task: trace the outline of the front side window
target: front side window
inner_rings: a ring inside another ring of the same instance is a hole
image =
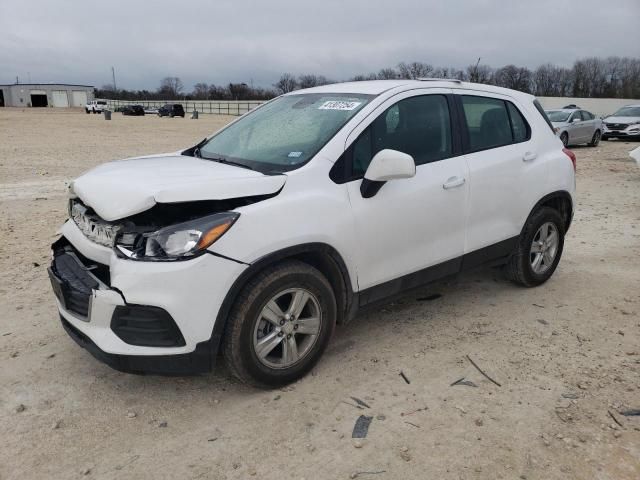
[[[572,117],[572,121],[575,121],[576,119],[580,121],[584,120],[583,119],[582,115],[580,111],[575,111]]]
[[[205,159],[228,161],[264,172],[286,171],[297,168],[309,160],[359,111],[369,102],[372,96],[361,94],[308,93],[283,96],[251,112],[210,139],[199,148],[200,156]]]
[[[504,146],[525,141],[530,137],[530,129],[526,121],[518,109],[510,102],[495,98],[463,95],[461,99],[469,137],[469,151],[477,151]]]
[[[378,117],[371,124],[358,138],[354,143],[352,149],[352,175],[357,178],[363,175],[375,154],[384,149],[392,149],[411,155],[417,165],[439,160],[452,156],[451,124],[448,105],[446,97],[442,95],[425,95],[404,99],[390,107]]]

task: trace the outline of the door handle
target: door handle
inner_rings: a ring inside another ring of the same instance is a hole
[[[533,152],[526,152],[523,156],[523,158],[522,158],[524,162],[527,162],[535,160],[537,158],[537,154]]]
[[[453,176],[455,177],[450,177],[443,185],[444,190],[445,189],[449,189],[457,187],[464,185],[465,181],[465,178],[461,177]]]

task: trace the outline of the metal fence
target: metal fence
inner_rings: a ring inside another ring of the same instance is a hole
[[[204,114],[210,114],[240,116],[255,108],[265,102],[260,100],[252,101],[186,101],[182,100],[168,101],[129,101],[105,99],[110,110],[115,111],[117,108],[128,105],[142,105],[145,109],[152,108],[159,108],[166,104],[181,104],[187,114],[195,111]]]

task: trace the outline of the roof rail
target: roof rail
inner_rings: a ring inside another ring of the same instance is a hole
[[[441,78],[421,77],[422,78],[417,78],[418,81],[445,81],[452,82],[460,84],[462,83],[462,81],[458,79]]]

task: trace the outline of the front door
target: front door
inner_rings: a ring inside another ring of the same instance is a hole
[[[463,157],[454,155],[448,90],[430,89],[428,95],[419,91],[407,92],[389,100],[378,109],[371,123],[354,131],[349,139],[357,137],[345,154],[350,164],[352,180],[347,183],[359,248],[357,252],[358,283],[361,291],[377,286],[381,288],[368,295],[364,303],[444,275],[457,272],[464,247],[466,206],[468,193],[467,166]],[[372,198],[364,198],[360,191],[363,176],[373,156],[382,149],[397,150],[411,155],[416,163],[416,174],[413,178],[387,181]]]

